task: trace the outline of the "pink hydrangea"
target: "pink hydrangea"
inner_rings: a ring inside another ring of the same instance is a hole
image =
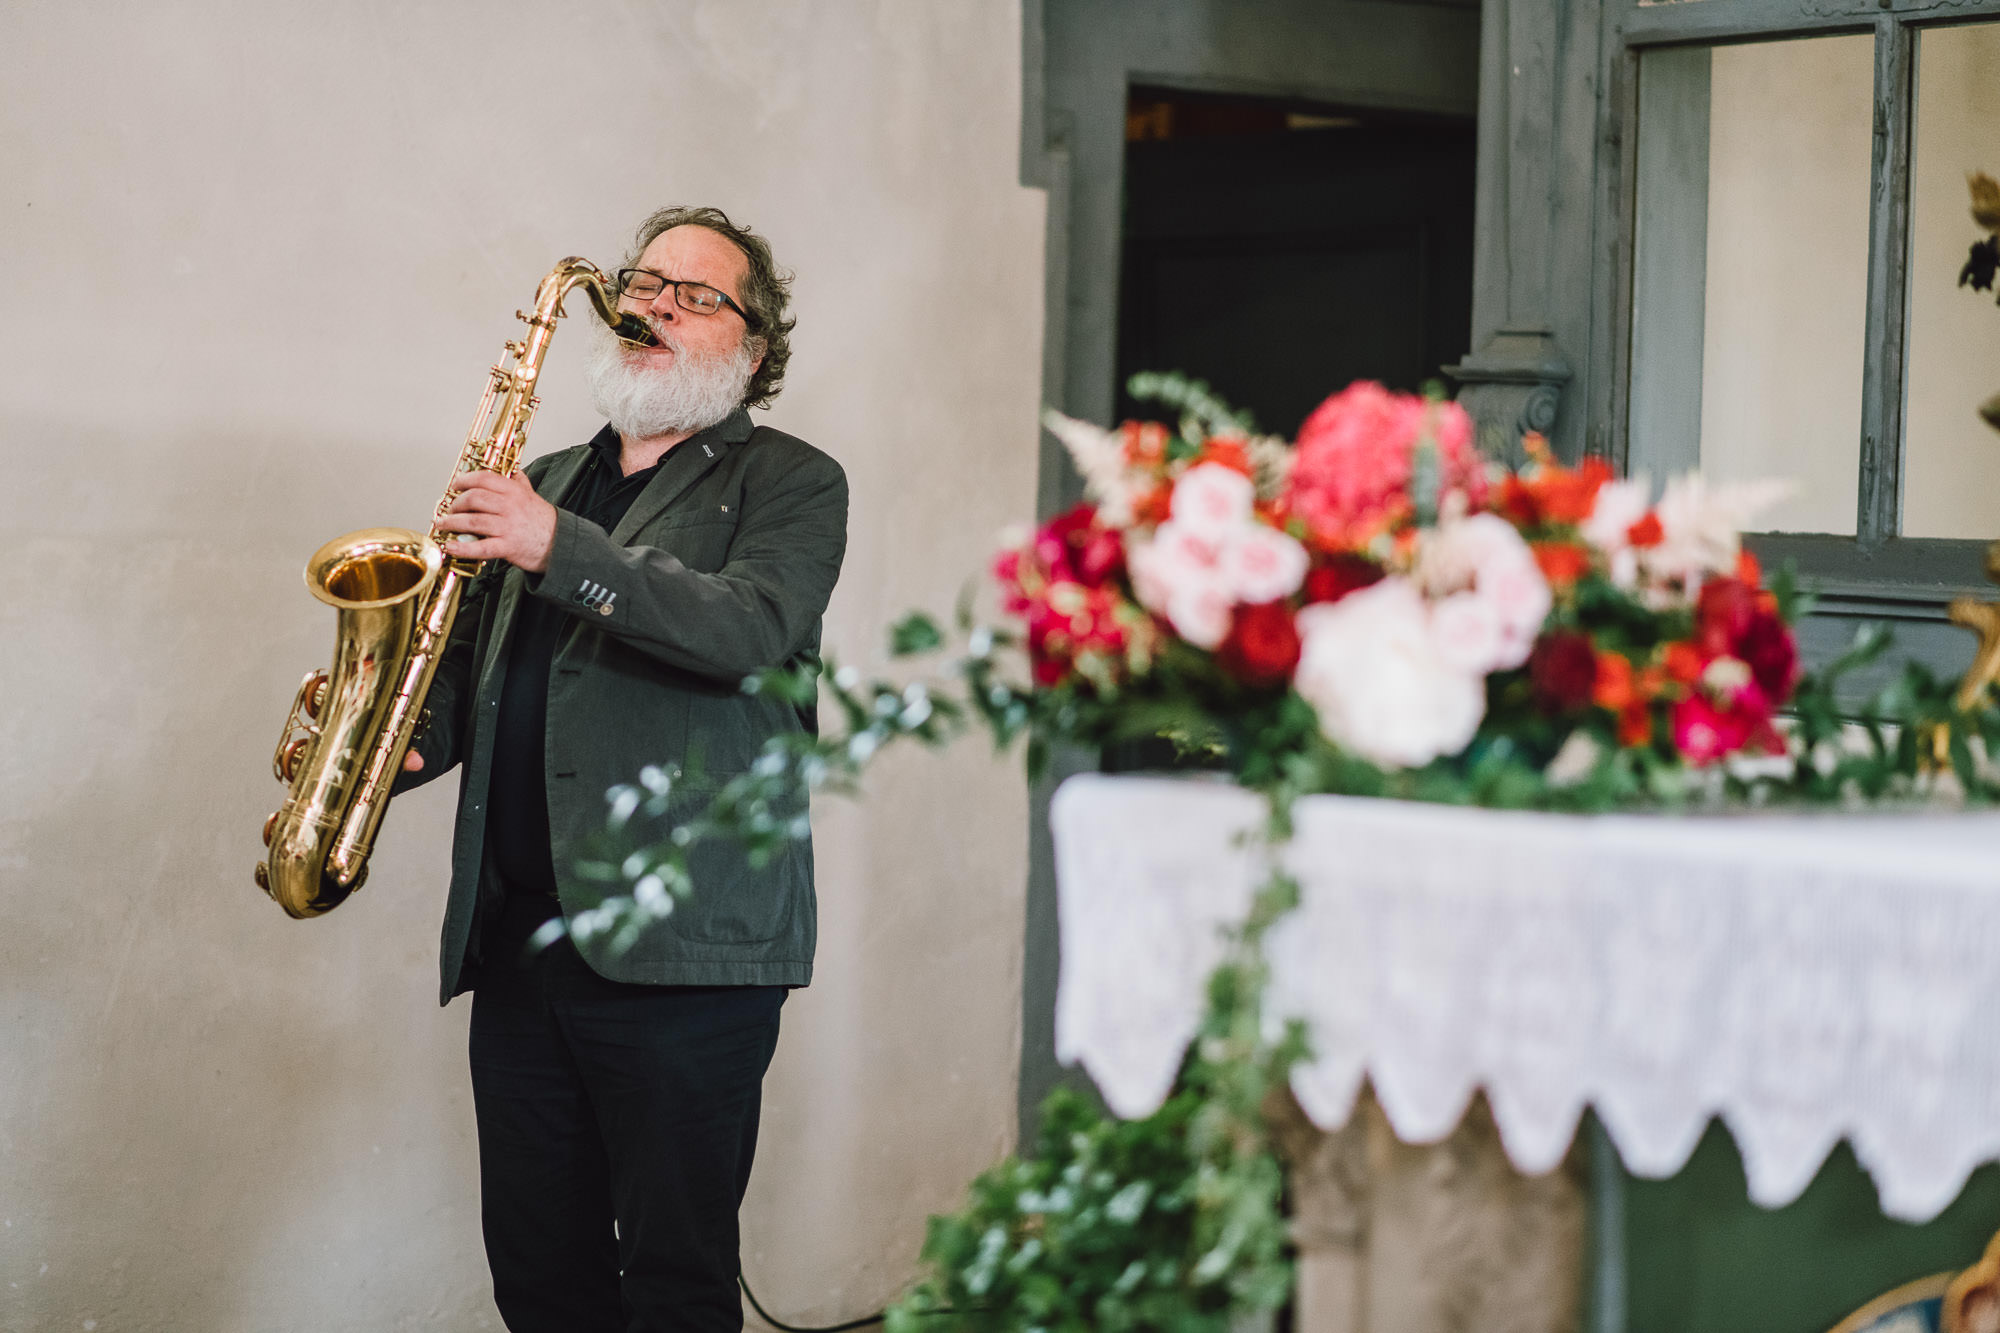
[[[1287,512],[1304,521],[1314,542],[1326,549],[1357,549],[1411,515],[1413,508],[1409,490],[1417,445],[1427,437],[1438,453],[1440,493],[1459,491],[1475,509],[1484,500],[1486,485],[1483,464],[1474,447],[1472,421],[1459,405],[1390,392],[1377,383],[1361,381],[1324,401],[1302,425],[1285,498]]]

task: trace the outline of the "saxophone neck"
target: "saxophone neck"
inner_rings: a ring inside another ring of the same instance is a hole
[[[546,308],[552,316],[562,313],[562,300],[573,288],[582,287],[596,314],[621,341],[633,346],[648,347],[660,345],[650,325],[642,316],[618,309],[613,280],[595,266],[580,258],[572,257],[561,262],[544,282],[543,300],[538,300],[538,313]]]

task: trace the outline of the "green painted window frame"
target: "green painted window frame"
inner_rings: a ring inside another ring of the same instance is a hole
[[[1618,146],[1618,178],[1612,200],[1619,254],[1610,459],[1622,473],[1630,466],[1638,196],[1639,60],[1646,52],[1818,35],[1869,33],[1874,38],[1873,131],[1865,347],[1856,535],[1756,534],[1749,544],[1768,565],[1788,560],[1821,591],[1821,611],[1833,615],[1943,622],[1945,605],[1956,595],[1992,593],[1984,575],[1985,541],[1909,538],[1900,535],[1910,236],[1910,173],[1915,112],[1915,53],[1918,33],[1924,29],[2000,21],[2000,0],[1610,0],[1606,7],[1607,69],[1614,93],[1607,134]]]

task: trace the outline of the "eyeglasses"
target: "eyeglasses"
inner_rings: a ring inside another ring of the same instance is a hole
[[[651,302],[668,286],[674,287],[677,307],[701,315],[715,315],[725,306],[735,311],[750,328],[755,324],[745,310],[725,293],[709,285],[691,280],[673,280],[647,269],[627,268],[617,272],[620,295],[643,301]]]

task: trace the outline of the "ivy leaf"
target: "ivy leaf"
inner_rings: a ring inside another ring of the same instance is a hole
[[[921,612],[913,612],[894,624],[890,633],[890,647],[892,655],[899,658],[934,652],[944,645],[944,636],[934,619]]]

